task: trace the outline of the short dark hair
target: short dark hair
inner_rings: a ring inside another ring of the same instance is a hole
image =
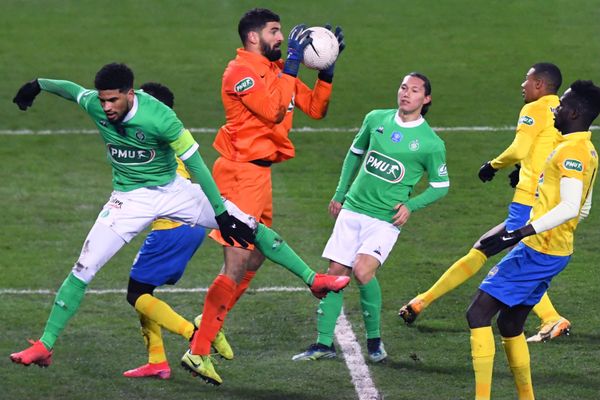
[[[562,83],[562,75],[560,69],[555,64],[547,62],[541,62],[533,65],[532,68],[535,70],[534,75],[544,79],[550,92],[556,94],[558,91]]]
[[[570,104],[569,105],[573,107],[581,114],[582,122],[585,122],[589,126],[597,118],[600,113],[600,87],[594,85],[594,83],[590,80],[577,80],[571,84],[570,88],[571,92],[571,96],[569,100]]]
[[[133,71],[126,65],[122,63],[111,63],[103,66],[97,73],[95,77],[95,88],[98,90],[112,90],[117,89],[121,92],[125,92],[133,88],[134,78]]]
[[[431,83],[428,77],[423,74],[419,72],[412,72],[407,75],[408,76],[415,77],[420,79],[424,82],[425,94],[427,96],[431,95],[432,90],[431,85]],[[431,99],[430,102],[426,104],[424,104],[421,111],[421,116],[425,116],[428,111],[428,110],[432,103]]]
[[[245,13],[240,20],[238,24],[238,32],[243,45],[246,43],[247,36],[249,32],[262,30],[268,22],[280,22],[280,17],[270,10],[262,8],[254,8]]]
[[[140,89],[154,97],[172,109],[174,106],[174,95],[172,91],[166,86],[156,82],[148,82],[141,85]]]

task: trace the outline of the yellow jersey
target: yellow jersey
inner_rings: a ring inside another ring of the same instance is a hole
[[[574,178],[583,181],[583,191],[579,210],[583,205],[594,183],[598,164],[598,155],[591,141],[591,132],[576,132],[563,136],[563,140],[550,155],[541,176],[539,178],[538,197],[533,205],[531,223],[551,210],[560,203],[560,181],[562,177]],[[567,256],[573,253],[573,235],[578,223],[578,216],[552,229],[523,239],[524,244],[544,254],[560,256]]]
[[[491,161],[491,166],[496,169],[508,167],[520,162],[521,166],[518,184],[512,201],[530,206],[534,204],[538,179],[548,156],[551,152],[562,139],[561,135],[554,126],[553,110],[559,105],[559,98],[555,95],[546,95],[533,102],[524,105],[520,113],[517,125],[515,138],[509,147],[502,153]]]
[[[158,219],[153,221],[151,229],[154,230],[163,230],[172,229],[177,227],[183,225],[182,223],[162,218],[164,219]],[[176,157],[177,165],[177,174],[187,179],[192,179],[184,164],[180,159]]]

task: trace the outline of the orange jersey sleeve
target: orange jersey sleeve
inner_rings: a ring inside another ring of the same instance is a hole
[[[299,79],[297,79],[296,84],[295,105],[311,118],[318,119],[325,117],[329,105],[329,101],[332,91],[332,84],[324,81],[318,80],[315,84],[314,89],[311,89]]]

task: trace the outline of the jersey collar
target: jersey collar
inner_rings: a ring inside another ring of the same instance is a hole
[[[591,135],[592,135],[591,131],[581,131],[579,132],[574,132],[564,135],[563,136],[563,140],[591,140]]]
[[[133,118],[137,112],[138,108],[138,102],[137,95],[135,95],[134,98],[133,105],[132,107],[124,118],[122,122],[124,123],[127,122]]]
[[[400,127],[409,128],[413,128],[419,126],[425,122],[425,119],[420,115],[418,119],[409,122],[405,122],[400,119],[399,114],[397,111],[394,118],[396,125],[397,123]]]
[[[272,62],[263,55],[247,51],[243,48],[237,48],[237,54],[238,58],[244,60],[250,64],[260,69],[259,74],[263,75],[265,71],[271,69],[272,65],[277,65],[281,64],[277,62]]]

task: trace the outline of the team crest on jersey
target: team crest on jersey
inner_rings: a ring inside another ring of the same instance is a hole
[[[567,170],[571,170],[579,172],[583,171],[583,165],[580,161],[572,159],[566,159],[563,163],[564,168]]]
[[[531,126],[534,125],[535,122],[533,118],[528,116],[523,116],[519,118],[518,124],[523,124]]]
[[[403,136],[403,134],[402,133],[398,131],[393,131],[391,135],[391,140],[396,143],[400,142],[402,140]]]
[[[135,134],[136,138],[140,141],[144,141],[145,140],[145,136],[142,130],[141,129],[137,129]]]
[[[498,266],[494,266],[489,272],[487,275],[487,278],[490,278],[497,274],[498,270]]]
[[[114,162],[119,164],[136,165],[146,164],[152,161],[155,157],[155,150],[141,149],[133,147],[113,144],[107,144],[107,150],[110,157]]]
[[[249,89],[253,87],[254,85],[254,80],[250,77],[246,77],[241,80],[234,85],[234,88],[235,92],[240,93]]]
[[[382,134],[383,134],[384,130],[384,126],[382,125],[383,126],[379,126],[376,130],[377,133]]]
[[[417,138],[409,143],[409,150],[413,151],[417,151],[420,147],[420,144]]]
[[[367,173],[387,182],[394,183],[400,182],[403,178],[405,174],[405,166],[399,161],[389,157],[376,151],[372,150],[367,154],[365,163],[364,164],[364,168]]]

